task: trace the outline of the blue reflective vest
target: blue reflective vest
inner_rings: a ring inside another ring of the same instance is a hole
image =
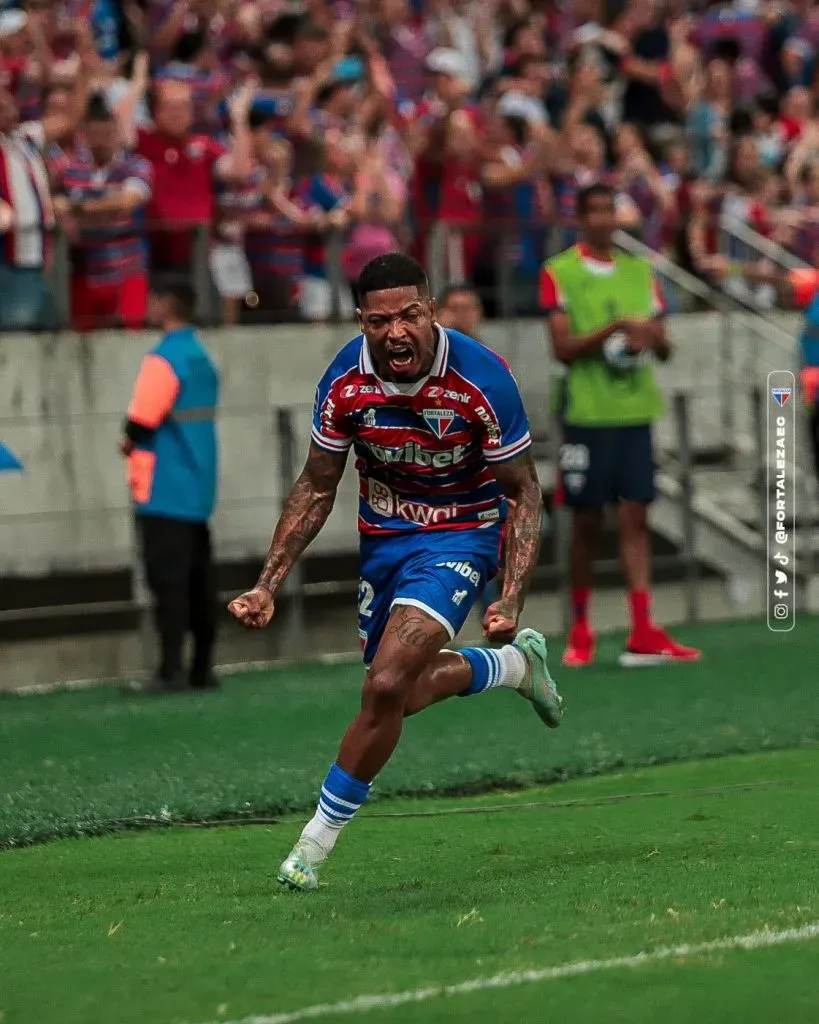
[[[142,496],[148,499],[134,502],[137,514],[161,516],[193,522],[206,522],[215,509],[218,474],[218,452],[216,418],[220,387],[218,370],[193,327],[186,327],[167,334],[151,352],[167,361],[179,381],[178,394],[172,411],[161,423],[150,440],[134,445],[134,454],[138,460],[141,453],[151,453],[152,459],[142,457],[153,475]]]

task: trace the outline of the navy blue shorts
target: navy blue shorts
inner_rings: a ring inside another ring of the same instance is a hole
[[[564,442],[559,451],[558,462],[564,504],[571,508],[598,508],[624,501],[649,504],[655,499],[655,489],[651,426],[647,425],[615,427],[594,427],[563,425]]]
[[[487,526],[463,531],[414,531],[404,534],[362,539],[358,615],[365,665],[372,663],[393,607],[400,604],[415,607],[440,622],[452,640],[465,623],[472,607],[488,582],[497,572],[501,539],[501,525],[493,523]]]

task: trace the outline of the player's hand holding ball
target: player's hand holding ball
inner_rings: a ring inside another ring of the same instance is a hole
[[[232,601],[228,606],[229,612],[237,619],[249,628],[261,629],[267,626],[273,618],[275,607],[274,599],[267,587],[259,585]]]
[[[490,605],[485,614],[482,625],[484,634],[489,641],[500,643],[511,643],[517,635],[519,610],[512,602],[502,599]]]

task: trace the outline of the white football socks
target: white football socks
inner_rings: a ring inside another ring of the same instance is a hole
[[[495,652],[499,657],[501,664],[501,672],[500,677],[496,685],[516,689],[520,686],[526,675],[527,664],[525,656],[519,648],[512,644],[507,644]]]

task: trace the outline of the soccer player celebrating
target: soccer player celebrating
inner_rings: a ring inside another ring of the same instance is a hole
[[[532,629],[517,630],[528,581],[538,557],[543,499],[531,454],[528,424],[516,382],[501,359],[477,341],[439,325],[423,267],[408,256],[394,253],[371,260],[358,277],[359,323],[362,333],[340,351],[317,386],[310,453],[280,517],[258,584],[228,606],[236,618],[253,628],[265,627],[273,617],[276,596],[297,559],[322,528],[331,511],[350,447],[354,447],[360,479],[359,519],[361,562],[358,613],[366,673],[360,711],[349,727],[321,790],[317,811],[280,869],[278,881],[300,891],[318,888],[318,872],[342,829],[366,800],[373,781],[397,747],[405,718],[449,697],[475,695],[496,687],[509,687],[531,702],[540,719],[553,729],[561,723],[562,701],[549,674],[545,639]],[[459,630],[488,579],[494,576],[505,522],[505,567],[500,599],[488,609],[482,624],[487,638],[506,644],[498,649],[466,648],[457,653],[443,649]]]
[[[650,546],[646,512],[655,495],[651,424],[664,413],[663,402],[649,357],[665,361],[672,353],[662,316],[665,305],[648,261],[615,251],[612,240],[616,225],[615,193],[607,184],[593,184],[578,195],[578,217],[583,242],[546,262],[541,279],[541,304],[546,311],[554,354],[568,369],[562,384],[561,407],[564,433],[559,460],[563,498],[573,512],[570,564],[574,620],[562,664],[577,667],[593,663],[596,639],[588,620],[593,556],[602,527],[604,506],[617,505],[620,537],[620,556],[629,589],[631,631],[620,663],[633,666],[697,660],[701,652],[678,643],[652,621],[650,610]]]

